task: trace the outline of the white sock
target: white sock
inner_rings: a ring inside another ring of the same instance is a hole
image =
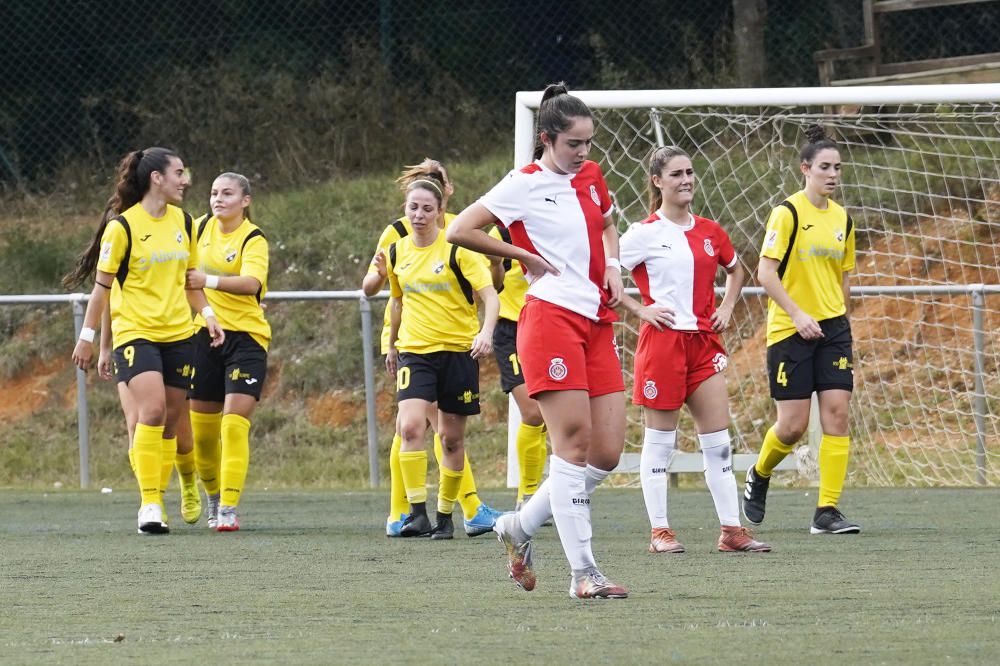
[[[652,528],[669,528],[667,514],[667,468],[675,450],[676,430],[663,431],[646,427],[640,461],[640,477],[644,500],[650,523]]]
[[[586,475],[585,480],[586,488],[586,492],[588,496],[593,494],[594,490],[605,480],[610,473],[610,470],[603,470],[588,464],[585,471]]]
[[[518,513],[520,520],[521,527],[528,537],[534,536],[540,527],[552,517],[552,512],[550,500],[550,479],[546,479],[537,489],[528,501],[524,503]]]
[[[722,430],[716,432],[697,435],[702,450],[705,468],[704,475],[712,496],[721,525],[726,526],[740,526],[737,483],[733,471],[729,430]]]
[[[592,531],[589,503],[590,499],[586,492],[586,468],[571,464],[553,455],[550,459],[549,489],[553,518],[566,556],[573,571],[587,570],[596,567],[591,545]]]

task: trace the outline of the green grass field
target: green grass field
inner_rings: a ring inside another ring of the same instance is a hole
[[[807,529],[816,490],[772,490],[767,524],[756,533],[776,547],[772,554],[743,555],[714,553],[717,530],[710,498],[704,490],[671,491],[671,516],[688,552],[680,556],[646,554],[647,525],[639,490],[603,488],[594,499],[595,551],[604,571],[632,590],[629,600],[580,602],[567,597],[568,571],[555,531],[544,527],[537,544],[538,588],[526,594],[508,580],[500,547],[491,536],[443,542],[386,539],[382,531],[387,499],[376,492],[247,493],[241,515],[243,532],[218,535],[202,526],[177,525],[176,493],[169,499],[174,532],[166,537],[141,537],[134,534],[136,498],[130,487],[108,495],[79,491],[0,491],[0,663],[186,663],[739,663],[994,663],[1000,653],[1000,538],[990,506],[1000,506],[1000,489],[847,489],[845,511],[865,527],[862,536],[810,536]],[[486,500],[501,506],[511,504],[511,491],[486,490]]]

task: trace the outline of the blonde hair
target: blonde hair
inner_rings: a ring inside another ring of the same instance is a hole
[[[675,157],[681,156],[690,158],[687,152],[676,146],[662,146],[651,151],[648,160],[648,178],[647,183],[648,199],[651,213],[659,209],[662,204],[662,194],[652,181],[653,177],[661,175],[668,162]]]

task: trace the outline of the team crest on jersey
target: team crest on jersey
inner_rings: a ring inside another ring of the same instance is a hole
[[[182,232],[178,231],[175,237],[176,241],[179,245],[183,243],[183,236]]]
[[[591,197],[595,204],[599,206],[601,205],[601,201],[595,185],[590,185],[590,193]]]
[[[835,239],[836,237],[837,242],[843,242],[844,240],[844,232],[841,230],[837,230],[835,234]]]
[[[231,249],[225,256],[225,260],[228,264],[229,263],[233,262],[235,259],[237,254],[235,249]]]
[[[109,261],[110,259],[112,248],[112,242],[106,242],[101,245],[100,256],[100,261],[103,262]]]
[[[562,381],[568,376],[568,369],[561,357],[555,357],[551,359],[548,373],[551,378],[556,381]]]
[[[646,380],[645,384],[642,391],[645,398],[652,400],[656,398],[658,394],[658,390],[655,384],[655,380]]]
[[[723,372],[728,366],[728,359],[726,355],[722,353],[717,353],[713,356],[712,363],[713,367],[717,373]]]
[[[433,265],[432,269],[434,274],[442,274],[445,265],[443,261],[439,261]]]
[[[706,238],[704,241],[704,250],[707,255],[711,257],[715,255],[714,249],[712,245],[711,240]]]

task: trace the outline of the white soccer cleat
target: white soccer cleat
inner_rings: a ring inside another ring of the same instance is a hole
[[[162,509],[159,503],[148,503],[141,506],[138,513],[138,534],[164,534],[169,533],[169,528],[163,520],[163,514]]]

